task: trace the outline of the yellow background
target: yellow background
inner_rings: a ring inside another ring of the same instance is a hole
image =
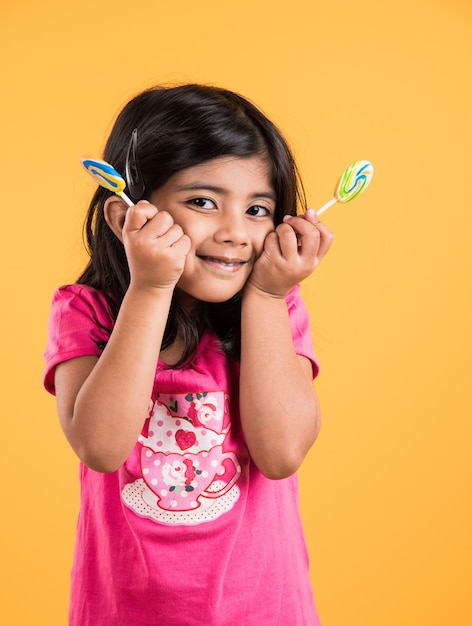
[[[355,159],[371,159],[377,170],[371,187],[352,204],[331,207],[324,218],[337,235],[331,254],[304,287],[322,371],[317,385],[324,410],[323,431],[301,470],[301,508],[308,538],[317,603],[324,626],[464,626],[472,624],[471,567],[471,301],[470,282],[472,106],[472,6],[469,0],[331,0],[242,0],[238,2],[137,0],[127,1],[2,0],[0,10],[1,98],[0,105],[2,390],[1,395],[1,450],[0,621],[4,626],[66,625],[68,587],[78,501],[77,464],[59,428],[54,401],[41,387],[47,318],[53,288],[75,279],[85,260],[81,240],[81,222],[93,185],[77,163],[83,152],[99,156],[115,113],[136,91],[158,82],[205,81],[238,90],[259,104],[283,129],[297,155],[311,206],[318,207],[329,199],[340,172]]]

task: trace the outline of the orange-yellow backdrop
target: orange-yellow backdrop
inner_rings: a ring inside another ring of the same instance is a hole
[[[85,259],[81,243],[81,220],[94,184],[82,173],[77,157],[84,152],[99,155],[114,114],[133,93],[154,83],[192,80],[218,84],[240,91],[258,103],[284,129],[298,157],[310,203],[316,207],[328,200],[338,175],[352,161],[364,158],[374,161],[376,172],[371,188],[353,204],[331,208],[324,218],[338,236],[331,254],[304,287],[322,371],[317,385],[325,414],[322,433],[300,472],[302,509],[312,563],[312,575],[320,614],[325,626],[471,625],[471,582],[471,305],[470,282],[472,103],[472,6],[469,0],[362,0],[222,1],[93,0],[2,0],[0,11],[1,127],[2,406],[0,472],[3,482],[0,575],[0,621],[4,626],[66,625],[69,577],[78,500],[77,463],[58,426],[54,401],[41,388],[42,358],[51,293],[57,285],[74,280]]]

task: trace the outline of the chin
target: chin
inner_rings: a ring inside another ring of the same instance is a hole
[[[197,305],[198,302],[202,302],[212,304],[221,304],[232,300],[236,301],[241,298],[244,286],[244,285],[237,289],[227,289],[213,290],[201,289],[203,290],[194,289],[190,292],[177,288],[176,293],[178,299],[182,304],[187,305],[190,309]]]
[[[203,296],[199,299],[203,302],[214,304],[219,304],[227,302],[232,300],[236,300],[240,298],[242,293],[242,289],[238,291],[227,294],[221,294],[205,297]]]

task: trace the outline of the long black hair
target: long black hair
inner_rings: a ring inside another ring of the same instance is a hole
[[[218,157],[231,155],[240,157],[261,156],[268,160],[276,199],[274,219],[275,226],[281,223],[285,214],[296,215],[298,205],[306,208],[304,192],[291,151],[279,130],[253,103],[234,92],[217,87],[197,84],[186,84],[177,86],[159,86],[146,90],[131,100],[118,115],[105,147],[103,158],[124,175],[127,153],[133,131],[137,129],[139,166],[144,184],[143,198],[147,199],[173,175],[184,169]],[[84,235],[90,258],[86,268],[76,282],[91,286],[103,292],[115,318],[130,281],[128,263],[123,245],[108,226],[104,216],[104,205],[111,192],[99,186],[91,201],[84,226]],[[238,360],[240,349],[240,293],[228,301],[223,303],[202,303],[199,315],[189,318],[174,297],[172,303],[162,344],[163,349],[173,344],[178,332],[184,341],[185,349],[180,363],[188,359],[195,350],[202,333],[209,326],[218,336],[223,348],[229,356]]]

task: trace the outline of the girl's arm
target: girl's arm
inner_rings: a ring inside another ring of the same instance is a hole
[[[312,366],[308,359],[295,353],[285,297],[292,287],[308,276],[316,267],[328,250],[334,236],[319,220],[313,210],[304,217],[289,218],[266,238],[264,251],[257,263],[243,294],[240,396],[241,421],[246,441],[253,461],[266,476],[274,479],[287,477],[296,471],[316,438],[320,425],[319,404],[312,380]]]
[[[55,385],[60,421],[71,446],[84,463],[96,471],[110,472],[115,470],[125,461],[137,440],[146,417],[163,336],[171,302],[174,287],[183,269],[190,242],[166,212],[159,212],[150,203],[141,202],[126,211],[118,200],[112,200],[107,207],[110,215],[110,226],[124,243],[130,268],[131,281],[109,340],[100,358],[84,357],[63,362],[55,369]]]

